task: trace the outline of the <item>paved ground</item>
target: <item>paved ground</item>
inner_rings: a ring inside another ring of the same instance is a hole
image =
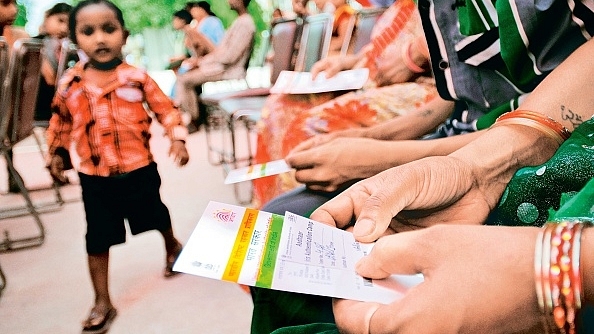
[[[110,266],[112,299],[119,312],[110,333],[248,333],[252,306],[250,297],[238,285],[183,274],[167,280],[162,277],[165,254],[160,235],[154,231],[137,236],[130,236],[126,244],[113,247]],[[85,223],[79,188],[73,175],[73,185],[62,187],[62,193],[67,202],[59,210],[42,214],[41,218],[46,231],[46,239],[40,247],[0,253],[0,264],[7,278],[7,285],[0,299],[0,333],[8,334],[19,333],[80,333],[80,322],[85,318],[92,304],[93,296],[87,269],[84,242]],[[161,194],[171,212],[175,231],[182,241],[186,241],[207,203],[211,200],[237,204],[232,187],[223,185],[223,169],[207,163],[204,131],[192,134],[187,144],[191,157],[190,163],[185,168],[177,168],[167,157],[168,141],[162,137],[160,128],[155,128],[152,145],[163,181]],[[27,140],[15,152],[15,164],[22,173],[28,188],[45,188],[51,183],[34,142]],[[0,232],[9,231],[11,238],[34,235],[38,231],[30,217],[0,219]],[[6,169],[2,160],[0,169],[0,209],[18,205],[21,199],[19,195],[6,194]],[[32,193],[37,204],[53,200],[52,191],[37,190]]]

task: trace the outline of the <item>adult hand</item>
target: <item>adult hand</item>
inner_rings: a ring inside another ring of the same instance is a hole
[[[445,156],[438,156],[421,159],[390,169],[357,183],[313,212],[310,219],[341,227],[349,225],[353,217],[358,218],[353,230],[354,237],[361,242],[373,242],[389,228],[398,231],[402,231],[429,226],[440,223],[461,224],[482,224],[491,210],[489,199],[484,192],[479,189],[479,184],[471,165],[456,158]]]
[[[297,145],[291,150],[290,154],[294,153],[308,150],[314,147],[322,145],[327,143],[339,137],[364,137],[365,128],[351,128],[342,130],[334,131],[330,133],[320,134],[314,136],[302,142]]]
[[[441,225],[417,231],[407,232],[380,238],[369,255],[357,263],[357,272],[362,276],[377,279],[384,278],[392,274],[424,274],[424,282],[408,290],[403,298],[387,305],[346,300],[334,300],[334,313],[337,325],[342,333],[492,333],[543,332],[534,284],[534,249],[538,228],[520,227],[464,226],[449,226]]]
[[[341,57],[342,56],[336,55],[333,56],[329,56],[316,62],[312,67],[310,71],[313,79],[314,79],[323,71],[327,79],[335,75],[342,70]]]
[[[169,156],[173,156],[174,161],[179,165],[177,166],[182,166],[186,165],[189,160],[189,155],[185,146],[184,142],[180,140],[176,140],[171,143],[171,146],[169,152]]]
[[[354,67],[361,57],[361,55],[335,55],[326,57],[317,62],[312,66],[311,73],[313,80],[322,72],[326,73],[325,74],[326,78],[332,77],[342,70],[346,70],[351,69]]]
[[[347,182],[372,176],[388,168],[390,162],[380,160],[385,156],[384,142],[366,138],[356,138],[338,137],[321,145],[317,145],[303,151],[292,151],[285,159],[289,165],[297,170],[295,174],[296,180],[307,185],[312,190],[332,192],[337,190]]]

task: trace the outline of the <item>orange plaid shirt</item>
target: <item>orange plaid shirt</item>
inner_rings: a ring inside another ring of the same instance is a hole
[[[110,176],[129,172],[148,165],[153,159],[149,145],[150,133],[149,128],[152,119],[145,108],[145,104],[155,114],[157,119],[164,127],[167,135],[173,140],[185,140],[187,133],[186,127],[182,125],[181,114],[174,106],[170,98],[163,93],[156,83],[145,71],[124,63],[120,64],[114,71],[114,81],[102,89],[83,77],[84,63],[78,63],[62,77],[53,101],[53,113],[47,133],[50,158],[59,147],[68,150],[73,142],[80,161],[79,172],[89,175]]]

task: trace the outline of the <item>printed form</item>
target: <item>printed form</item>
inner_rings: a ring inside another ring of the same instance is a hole
[[[423,281],[422,275],[393,275],[386,279],[374,280],[363,278],[355,272],[355,263],[370,251],[374,244],[363,244],[356,241],[351,233],[288,212],[283,216],[247,208],[216,202],[210,202],[178,259],[173,269],[185,273],[248,285],[279,290],[364,301],[373,301],[387,304],[397,299],[409,288]]]

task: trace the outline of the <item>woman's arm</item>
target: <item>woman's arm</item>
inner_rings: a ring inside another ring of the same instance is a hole
[[[322,206],[312,214],[312,219],[339,226],[348,225],[354,215],[358,218],[353,232],[360,241],[375,241],[386,229],[394,217],[404,210],[424,211],[425,215],[413,221],[416,226],[428,226],[436,223],[455,222],[463,216],[466,222],[482,223],[489,211],[495,207],[505,187],[517,169],[522,167],[541,164],[550,158],[559,146],[558,142],[537,129],[523,125],[501,125],[490,128],[485,134],[447,157],[432,157],[394,168],[358,183]],[[594,40],[591,40],[577,50],[542,82],[520,108],[541,112],[572,129],[583,120],[592,116],[594,109],[594,95],[589,92],[594,75],[589,55],[594,51]]]
[[[397,117],[383,123],[371,127],[365,128],[360,130],[360,136],[368,138],[383,140],[403,140],[419,138],[429,133],[446,120],[454,110],[454,103],[450,101],[446,101],[439,97],[434,98],[413,112],[406,115]]]

